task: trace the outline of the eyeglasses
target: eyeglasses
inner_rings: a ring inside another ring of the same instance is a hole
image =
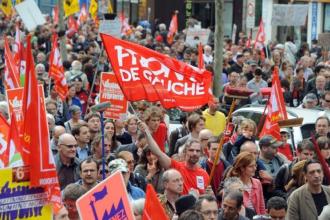
[[[77,147],[76,143],[75,145],[72,145],[68,144],[70,145],[64,144],[60,144],[64,146],[65,146],[70,149],[74,148],[78,148]]]

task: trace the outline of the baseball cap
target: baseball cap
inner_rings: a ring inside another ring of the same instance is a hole
[[[317,96],[313,93],[309,93],[304,97],[303,101],[306,102],[316,101],[317,100]]]
[[[122,159],[117,159],[110,161],[110,162],[108,166],[109,166],[110,174],[112,174],[116,172],[117,171],[119,171],[127,173],[128,171],[127,162]]]
[[[253,66],[257,66],[257,65],[256,61],[252,60],[247,61],[247,64]]]
[[[274,136],[269,135],[266,135],[262,137],[259,142],[259,146],[261,147],[262,146],[266,146],[279,147],[284,144],[282,143],[284,142],[278,141],[273,137]]]
[[[241,53],[237,53],[236,55],[236,59],[243,57],[243,54]]]

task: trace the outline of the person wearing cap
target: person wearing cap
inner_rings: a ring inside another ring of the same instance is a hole
[[[304,97],[303,102],[303,103],[297,107],[299,108],[314,109],[317,105],[318,102],[317,97],[314,93],[309,93]]]
[[[278,153],[278,147],[280,147],[283,143],[284,142],[277,141],[273,136],[269,135],[264,135],[260,140],[259,142],[260,152],[259,158],[263,163],[265,166],[268,173],[274,178],[276,175],[281,166],[286,163],[286,158],[283,157],[285,156],[280,156]]]
[[[121,159],[116,159],[111,161],[110,162],[108,166],[109,166],[110,175],[116,173],[114,172],[119,171],[122,173],[124,181],[125,182],[128,195],[130,201],[136,200],[141,198],[145,198],[145,194],[142,189],[139,188],[132,185],[129,180],[130,176],[130,172],[129,171],[128,166],[125,160]]]

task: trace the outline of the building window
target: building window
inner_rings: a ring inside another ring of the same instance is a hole
[[[326,32],[330,32],[330,4],[325,4],[324,7],[324,20],[323,31]]]

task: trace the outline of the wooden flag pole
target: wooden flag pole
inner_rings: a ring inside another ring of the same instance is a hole
[[[219,160],[221,152],[222,152],[222,148],[224,143],[224,136],[226,135],[222,135],[216,152],[216,156],[213,162],[213,163],[210,175],[208,184],[206,185],[210,185],[211,182],[213,178],[215,171],[216,166]],[[236,105],[236,98],[233,98],[231,105],[230,110],[227,117],[226,122],[226,124],[228,124],[231,118],[231,117]],[[226,129],[224,132],[225,133],[227,129],[227,126]]]

